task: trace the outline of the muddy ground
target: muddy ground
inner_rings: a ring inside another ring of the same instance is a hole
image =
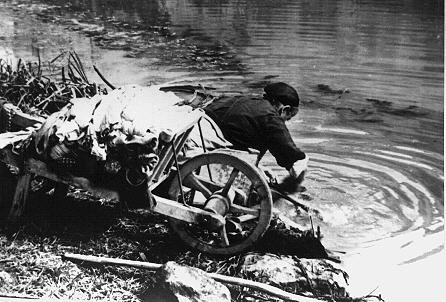
[[[0,292],[5,295],[88,300],[142,301],[147,291],[152,288],[154,272],[130,268],[93,265],[64,261],[61,256],[66,252],[160,263],[171,261],[199,268],[205,271],[234,276],[239,272],[243,254],[229,257],[215,257],[194,251],[182,244],[170,228],[166,218],[141,209],[123,212],[116,202],[96,199],[88,194],[72,189],[66,198],[57,200],[48,192],[36,192],[32,195],[27,212],[21,224],[13,227],[3,225],[0,231],[0,282]],[[318,240],[295,229],[284,231],[283,225],[274,220],[270,229],[263,238],[252,250],[259,252],[292,255],[296,257],[320,258],[326,256],[325,250]],[[271,300],[275,298],[234,286],[230,288],[233,301]],[[296,293],[303,289],[283,288]]]

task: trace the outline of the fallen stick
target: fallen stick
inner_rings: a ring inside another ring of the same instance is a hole
[[[323,302],[321,300],[291,293],[284,291],[276,287],[258,282],[235,277],[227,276],[215,273],[207,273],[207,275],[217,281],[234,285],[251,288],[285,300],[299,302]],[[105,265],[116,265],[132,267],[151,270],[156,270],[163,266],[161,264],[129,260],[113,258],[93,256],[67,253],[62,256],[63,259],[88,262]]]
[[[1,294],[0,295],[0,299],[2,302],[15,301],[13,302],[32,301],[45,301],[40,299],[39,297],[22,295],[16,294],[11,294],[3,293]]]
[[[268,294],[288,301],[305,302],[321,302],[321,300],[291,293],[282,290],[276,287],[266,284],[250,280],[243,279],[241,278],[222,275],[214,273],[207,273],[210,277],[217,281],[234,285],[251,288]]]
[[[3,302],[31,302],[29,301],[36,302],[60,302],[60,299],[44,297],[45,298],[32,298],[10,297],[2,295],[0,295],[0,300]]]

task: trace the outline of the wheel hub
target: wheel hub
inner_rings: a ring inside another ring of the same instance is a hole
[[[226,215],[230,208],[230,199],[218,193],[214,193],[214,194],[210,196],[208,200],[206,202],[204,208],[204,210],[211,212],[215,214],[220,214],[218,215],[224,216]]]
[[[215,220],[216,219],[209,220],[205,218],[203,222],[208,229],[215,230],[220,228],[225,225],[225,221],[224,216],[229,212],[230,206],[230,199],[218,193],[215,193],[209,197],[204,206],[204,210],[212,213],[221,217],[221,219]]]

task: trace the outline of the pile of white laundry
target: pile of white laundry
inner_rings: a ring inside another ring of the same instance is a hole
[[[137,182],[151,174],[158,161],[157,149],[160,142],[169,142],[174,134],[180,130],[184,124],[192,121],[203,114],[201,110],[193,110],[190,106],[181,105],[183,100],[171,92],[164,92],[159,90],[159,86],[144,87],[136,85],[130,85],[116,89],[105,95],[96,95],[90,99],[86,98],[72,99],[70,103],[60,111],[49,116],[40,129],[33,134],[34,145],[37,154],[44,159],[79,168],[79,163],[85,159],[79,154],[87,154],[95,161],[101,163],[107,173],[117,173],[123,169],[127,171],[127,175],[135,175],[128,180]]]

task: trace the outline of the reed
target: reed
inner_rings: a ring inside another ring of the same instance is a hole
[[[53,59],[47,62],[42,62],[39,57],[38,62],[25,62],[19,58],[17,66],[13,66],[5,60],[0,58],[0,98],[15,105],[20,108],[23,112],[36,115],[45,116],[58,111],[66,105],[72,98],[91,97],[99,93],[106,94],[105,88],[101,88],[95,83],[90,83],[82,63],[76,52],[72,51],[68,51],[60,54]]]

